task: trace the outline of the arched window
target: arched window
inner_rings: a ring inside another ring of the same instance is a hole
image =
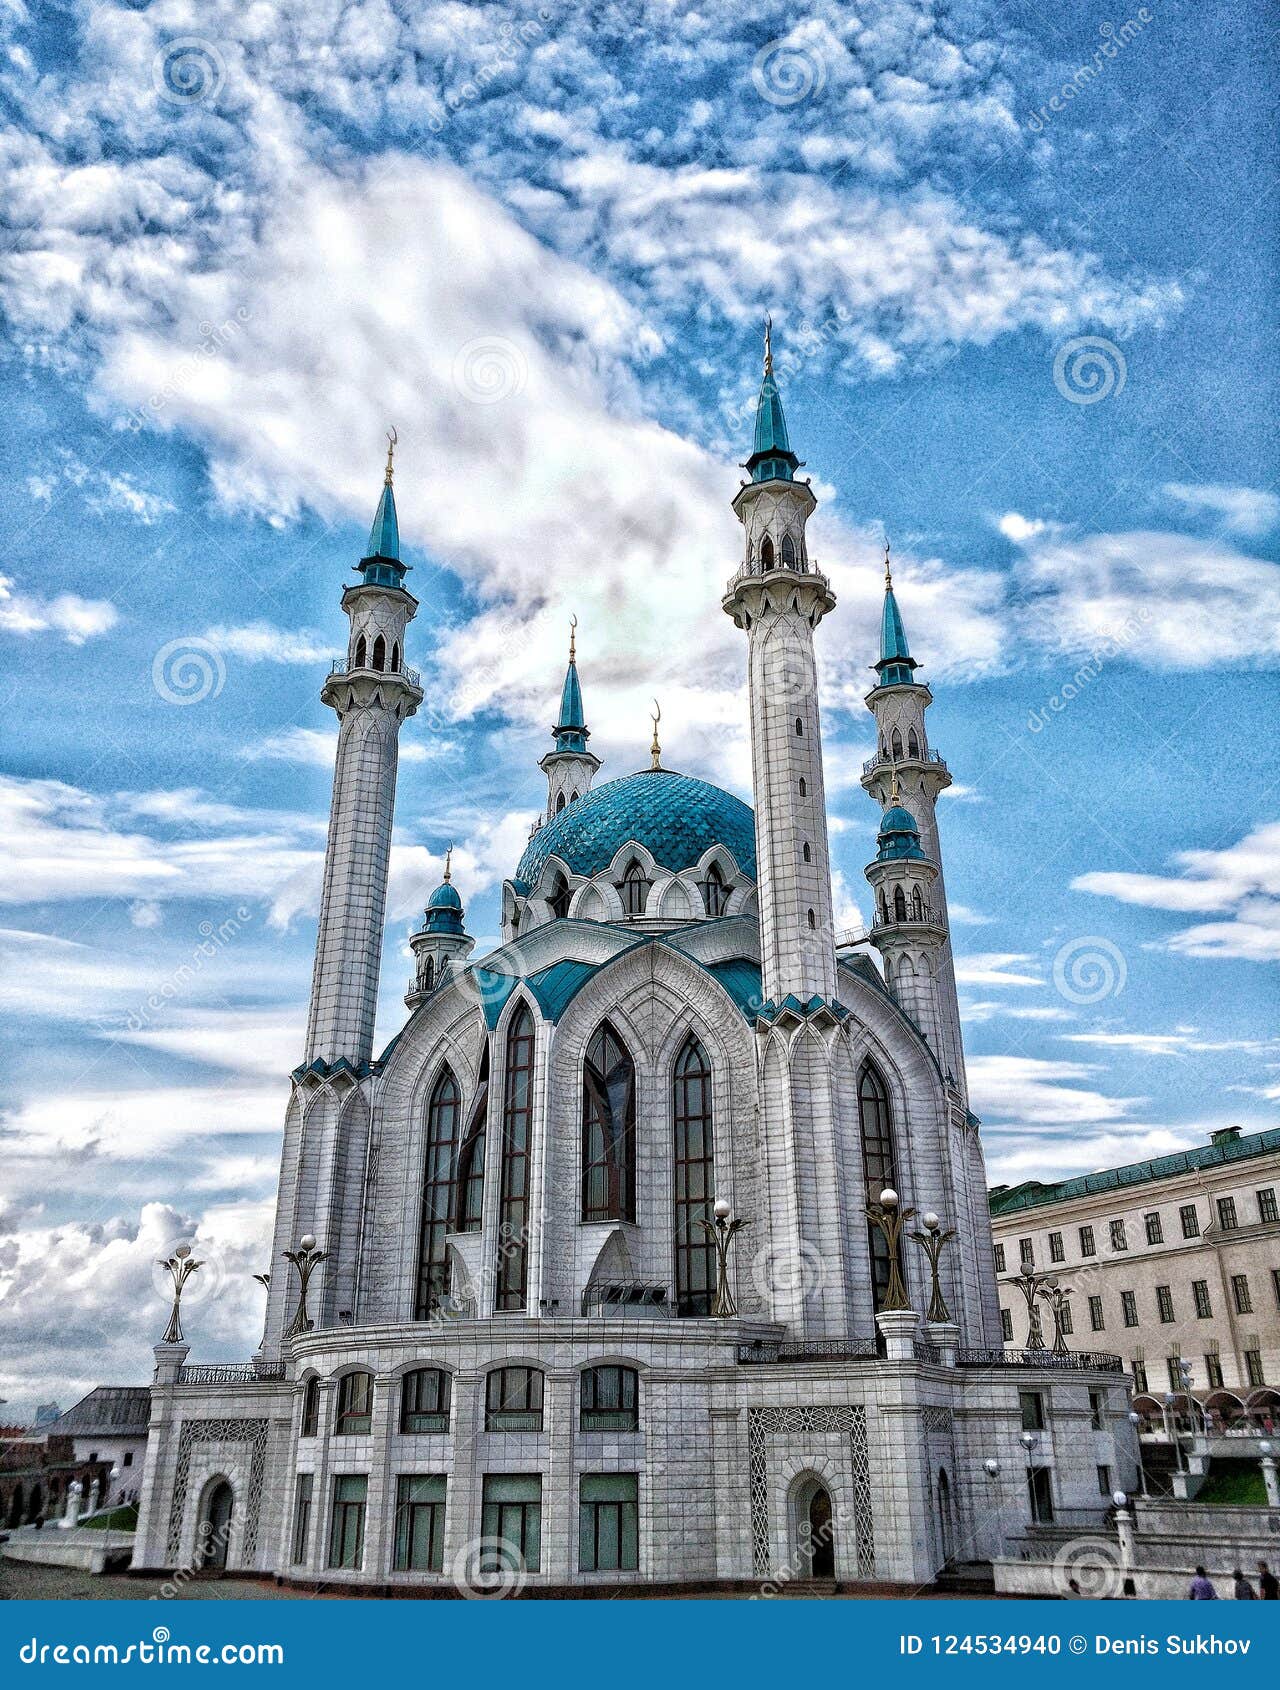
[[[725,913],[729,899],[729,890],[725,883],[716,862],[712,862],[708,868],[706,879],[702,884],[702,893],[705,911],[709,917],[719,917]]]
[[[781,562],[784,567],[794,569],[796,562],[796,553],[794,543],[789,533],[784,535],[781,544]]]
[[[895,760],[901,758],[903,754],[903,746],[901,736],[899,731],[896,727],[892,732],[891,739],[891,752],[892,756]]]
[[[506,1041],[502,1156],[496,1297],[495,1306],[498,1311],[522,1310],[527,1303],[527,1233],[529,1210],[528,1172],[533,1104],[534,1026],[528,1008],[522,1003],[511,1021]]]
[[[803,722],[801,718],[796,718],[795,723],[795,732],[797,736],[803,736]]]
[[[372,667],[379,671],[383,671],[385,667],[386,653],[386,646],[384,637],[380,634],[374,640],[372,651]]]
[[[755,554],[754,543],[748,538],[746,549],[745,566],[748,572],[754,572]]]
[[[456,1208],[454,1184],[461,1113],[461,1092],[452,1071],[446,1066],[437,1080],[428,1103],[418,1277],[415,1319],[428,1320],[448,1294],[450,1282],[449,1258],[445,1240]]]
[[[355,644],[354,657],[354,667],[363,668],[366,663],[366,654],[367,650],[365,637],[363,633],[358,636]]]
[[[424,960],[421,974],[420,985],[421,990],[428,993],[434,989],[435,981],[435,956],[428,955]]]
[[[772,569],[774,565],[774,546],[771,538],[766,535],[761,546],[761,568],[762,572]]]
[[[560,792],[557,797],[555,806],[557,815],[564,810],[566,802],[565,793]]]
[[[881,888],[878,897],[878,903],[881,920],[887,923],[888,919],[888,908],[885,893],[883,888]]]
[[[907,912],[906,900],[903,887],[899,882],[894,889],[893,899],[894,915],[896,920],[905,921]]]
[[[911,906],[913,919],[917,921],[923,921],[924,917],[923,900],[919,886],[914,886],[912,892]]]
[[[709,1316],[715,1287],[715,1250],[699,1222],[710,1221],[714,1197],[712,1073],[706,1054],[697,1038],[691,1033],[677,1058],[673,1072],[674,1249],[677,1315]]]
[[[400,668],[400,649],[397,641],[392,645],[391,665],[390,665],[392,673],[398,673]]]
[[[802,856],[803,862],[807,863],[811,862],[811,848],[809,842],[805,841],[802,848]]]
[[[803,798],[807,796],[807,783],[804,777],[800,777],[798,784],[798,788],[799,796]]]
[[[584,1369],[580,1376],[580,1431],[632,1431],[638,1429],[638,1375],[634,1369],[618,1365],[601,1365]]]
[[[918,758],[920,753],[920,749],[918,737],[914,728],[910,728],[908,735],[907,745],[909,757]]]
[[[321,1389],[319,1377],[313,1375],[307,1380],[304,1392],[300,1436],[306,1438],[314,1437],[318,1434]]]
[[[571,897],[571,891],[563,875],[557,874],[552,884],[548,902],[553,919],[567,919]]]
[[[487,1041],[482,1052],[476,1095],[473,1101],[459,1152],[455,1185],[455,1231],[472,1232],[480,1230],[482,1223],[483,1191],[485,1166],[489,1079],[489,1052]]]
[[[335,1428],[335,1435],[368,1435],[371,1430],[374,1379],[372,1373],[359,1370],[344,1375],[339,1379]]]
[[[878,1202],[881,1191],[888,1187],[898,1189],[893,1129],[887,1089],[878,1070],[868,1061],[861,1068],[858,1085],[859,1118],[866,1194],[869,1203]],[[875,1306],[879,1311],[887,1289],[890,1269],[887,1245],[880,1227],[870,1221],[868,1225]]]
[[[570,796],[570,803],[575,802],[579,799],[579,794],[575,789]]]
[[[423,1368],[406,1373],[401,1379],[400,1414],[399,1428],[401,1433],[416,1434],[448,1431],[451,1399],[451,1379],[449,1374],[438,1368]]]
[[[635,1220],[635,1074],[633,1061],[607,1021],[600,1026],[587,1047],[583,1071],[582,1160],[582,1217],[583,1221]]]
[[[807,912],[807,924],[810,930],[816,930],[816,917],[814,909],[810,908]]]
[[[622,899],[624,914],[629,917],[637,917],[643,915],[651,883],[639,861],[634,858],[625,869],[622,881],[617,887]]]
[[[544,1376],[540,1370],[523,1366],[496,1368],[486,1376],[486,1430],[541,1431],[543,1423]]]

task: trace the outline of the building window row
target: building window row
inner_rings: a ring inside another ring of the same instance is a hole
[[[584,1368],[580,1375],[580,1431],[632,1431],[639,1425],[639,1383],[636,1369],[613,1363]],[[491,1369],[485,1377],[485,1431],[542,1431],[544,1427],[544,1373],[529,1366],[508,1366]],[[398,1430],[404,1435],[446,1433],[450,1430],[452,1378],[444,1369],[423,1367],[400,1377]],[[372,1431],[374,1378],[370,1371],[356,1370],[342,1375],[338,1381],[334,1436],[366,1436]],[[319,1434],[321,1381],[312,1375],[304,1387],[300,1436],[311,1439]]]
[[[1230,1280],[1232,1303],[1236,1314],[1250,1314],[1254,1311],[1248,1274],[1236,1274]],[[1190,1282],[1196,1318],[1208,1319],[1213,1317],[1212,1298],[1208,1281],[1202,1279]],[[1156,1313],[1161,1324],[1173,1324],[1176,1319],[1174,1294],[1171,1285],[1158,1285],[1155,1289]],[[1121,1319],[1126,1328],[1136,1328],[1140,1323],[1136,1292],[1130,1288],[1120,1291]],[[1105,1331],[1105,1310],[1103,1296],[1094,1293],[1086,1299],[1091,1329],[1095,1332]],[[1006,1342],[1013,1339],[1013,1320],[1009,1310],[1001,1309],[1002,1334]],[[1272,1281],[1277,1303],[1280,1307],[1280,1269],[1272,1269]],[[1070,1333],[1069,1310],[1063,1310],[1063,1331]]]
[[[1280,1222],[1280,1211],[1275,1186],[1256,1189],[1255,1196],[1259,1222],[1266,1223]],[[1215,1211],[1218,1229],[1222,1231],[1236,1230],[1240,1225],[1235,1195],[1216,1198]],[[1194,1239],[1202,1236],[1198,1205],[1188,1202],[1178,1208],[1181,1232],[1183,1239]],[[1164,1243],[1163,1216],[1159,1210],[1144,1213],[1143,1221],[1147,1245],[1155,1246]],[[1109,1221],[1108,1228],[1111,1250],[1116,1253],[1126,1252],[1129,1246],[1125,1219],[1115,1218]],[[1077,1228],[1080,1257],[1091,1258],[1097,1256],[1097,1245],[1094,1225],[1086,1224]],[[1062,1264],[1066,1258],[1063,1233],[1058,1229],[1047,1233],[1049,1261]],[[1035,1264],[1034,1238],[1026,1237],[1018,1239],[1020,1261],[1023,1268],[1033,1268]],[[1002,1242],[995,1245],[997,1272],[1005,1273],[1005,1250]]]

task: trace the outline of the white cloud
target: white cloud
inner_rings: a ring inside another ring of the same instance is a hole
[[[979,1116],[1031,1127],[1091,1124],[1121,1120],[1145,1100],[1140,1097],[1110,1097],[1087,1084],[1099,1071],[1094,1065],[1010,1055],[979,1055],[966,1059],[971,1096]]]
[[[1280,1048],[1274,1041],[1251,1039],[1216,1040],[1199,1037],[1193,1027],[1170,1032],[1158,1033],[1131,1031],[1100,1031],[1073,1033],[1060,1035],[1064,1040],[1105,1049],[1125,1050],[1144,1055],[1174,1057],[1185,1057],[1193,1054],[1231,1052],[1260,1056]]]
[[[52,630],[62,635],[69,644],[78,646],[114,627],[120,618],[115,605],[105,600],[88,600],[73,594],[59,594],[46,599],[15,591],[12,577],[0,575],[0,631],[24,635]]]
[[[1058,1006],[1044,1005],[1011,1004],[995,1000],[962,1001],[961,1006],[962,1023],[967,1024],[977,1024],[999,1019],[1034,1021],[1065,1021],[1073,1018],[1072,1012]]]
[[[235,656],[252,663],[262,662],[315,665],[339,656],[345,648],[331,639],[306,631],[281,630],[263,621],[243,626],[214,626],[205,631],[203,638],[225,655]]]
[[[1144,1126],[1134,1123],[1119,1131],[1105,1127],[1095,1131],[1083,1129],[1061,1134],[1049,1128],[1029,1134],[1022,1130],[984,1129],[988,1178],[991,1184],[1017,1184],[1027,1180],[1047,1182],[1124,1165],[1206,1143],[1211,1128]]]
[[[957,984],[968,985],[1037,987],[1045,985],[1041,976],[1028,972],[1028,968],[1036,966],[1035,957],[1025,953],[975,953],[954,958]]]
[[[1163,489],[1164,494],[1194,515],[1204,514],[1218,518],[1223,529],[1251,537],[1262,537],[1280,522],[1280,499],[1272,492],[1244,487],[1213,484],[1166,483]]]

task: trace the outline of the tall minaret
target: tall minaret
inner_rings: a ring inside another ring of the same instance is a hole
[[[881,854],[867,872],[878,894],[873,942],[883,951],[902,1005],[912,1012],[902,993],[916,1000],[923,986],[911,973],[922,968],[932,975],[931,995],[936,1001],[936,1038],[931,1038],[939,1063],[964,1099],[966,1088],[959,1012],[935,805],[939,793],[952,783],[947,766],[928,743],[924,714],[933,697],[928,686],[914,677],[919,664],[911,657],[892,582],[889,547],[885,547],[885,586],[877,680],[865,700],[877,723],[877,752],[861,782],[882,807],[908,812],[919,828],[911,870],[927,908],[928,920],[916,919],[910,907],[911,881],[903,882],[907,860],[902,847],[906,834],[889,828],[892,855],[885,858],[885,832],[882,826]],[[893,903],[896,884],[903,884],[910,920],[896,921]]]
[[[397,771],[399,729],[424,698],[415,673],[403,666],[405,631],[418,606],[403,584],[407,567],[399,559],[398,528],[392,482],[395,434],[391,431],[384,482],[369,541],[369,553],[356,567],[362,579],[344,589],[341,605],[351,621],[347,661],[335,663],[320,697],[337,712],[340,723],[304,1064],[332,1065],[343,1060],[358,1071],[369,1063],[372,1053]]]
[[[744,467],[749,474],[732,503],[745,532],[745,560],[727,588],[722,607],[749,636],[748,672],[764,998],[776,1005],[789,995],[806,1004],[815,997],[831,1003],[836,997],[836,967],[816,669],[813,630],[836,602],[826,578],[810,565],[804,529],[817,504],[808,482],[794,479],[801,462],[791,450],[772,361],[770,325],[766,325],[764,375],[757,407],[753,450]]]
[[[600,759],[587,749],[586,742],[590,736],[585,720],[582,695],[576,664],[576,634],[577,616],[571,620],[569,658],[562,692],[558,722],[553,730],[554,748],[540,760],[539,766],[547,776],[548,784],[546,819],[551,820],[569,803],[584,795],[601,765]]]

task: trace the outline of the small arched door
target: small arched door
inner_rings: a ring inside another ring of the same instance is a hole
[[[232,1486],[223,1478],[213,1482],[206,1492],[198,1530],[197,1559],[201,1570],[221,1570],[226,1568],[234,1502]]]
[[[800,1577],[829,1580],[835,1578],[835,1550],[833,1509],[829,1491],[816,1477],[810,1476],[799,1487],[795,1494],[795,1551]]]

